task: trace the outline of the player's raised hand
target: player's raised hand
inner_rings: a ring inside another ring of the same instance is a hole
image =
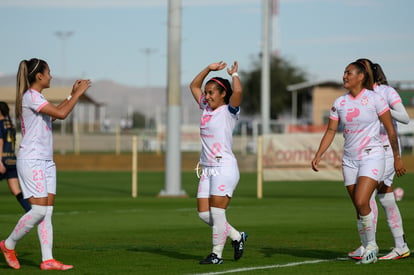
[[[236,61],[234,61],[233,65],[229,68],[227,68],[227,71],[229,75],[233,75],[231,74],[236,73],[238,72],[238,62]]]
[[[208,66],[209,70],[212,71],[216,71],[224,69],[227,65],[225,62],[221,61],[215,63],[213,63]]]
[[[87,90],[91,85],[91,81],[89,80],[76,80],[73,86],[72,93],[73,94],[77,94],[81,95],[87,91]]]

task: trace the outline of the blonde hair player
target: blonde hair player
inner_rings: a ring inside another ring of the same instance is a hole
[[[50,86],[51,77],[49,66],[44,60],[34,58],[29,60],[24,60],[20,62],[17,78],[16,101],[16,118],[20,119],[22,127],[22,138],[17,160],[18,175],[24,197],[29,199],[33,209],[22,216],[8,238],[0,242],[0,247],[8,265],[15,269],[20,269],[20,264],[16,256],[15,248],[18,242],[37,225],[42,257],[40,269],[45,270],[63,270],[72,269],[73,265],[66,265],[54,259],[52,252],[53,238],[52,215],[56,192],[56,168],[53,158],[52,120],[57,119],[65,119],[73,109],[75,105],[91,84],[89,80],[78,80],[74,83],[71,94],[57,106],[48,102],[41,92]]]
[[[202,87],[203,81],[211,71],[217,71],[225,69],[227,64],[221,61],[207,66],[194,78],[190,85],[190,89],[195,100],[203,111],[200,123],[200,133],[202,148],[199,164],[196,169],[200,177],[197,198],[198,212],[200,219],[212,228],[212,239],[213,245],[212,252],[204,259],[199,264],[223,264],[222,254],[227,238],[231,237],[234,250],[234,259],[238,260],[242,257],[247,236],[246,232],[239,232],[228,223],[226,216],[226,209],[229,204],[240,177],[237,161],[232,151],[232,145],[233,141],[232,134],[240,112],[240,106],[242,99],[242,88],[238,74],[238,63],[234,62],[232,66],[226,70],[232,78],[232,86],[229,80],[219,77],[214,77],[207,81],[203,92]],[[199,169],[201,164],[201,176]]]

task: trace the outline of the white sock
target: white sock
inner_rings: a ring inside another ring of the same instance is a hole
[[[43,220],[46,214],[47,208],[46,206],[32,205],[31,210],[24,214],[20,219],[12,232],[9,237],[5,240],[5,244],[8,249],[15,249],[16,244],[20,240],[36,225]]]
[[[204,211],[206,212],[198,212],[199,218],[203,221],[210,226],[212,226],[211,216],[209,211]],[[230,228],[228,237],[229,236],[232,240],[236,240],[239,241],[241,238],[240,232],[238,231],[229,224],[228,223],[229,228]]]
[[[362,220],[360,219],[357,220],[357,224],[358,232],[360,237],[361,243],[364,248],[367,246],[367,241],[364,227],[362,223]]]
[[[229,235],[230,229],[229,225],[227,222],[225,212],[226,210],[221,208],[211,207],[210,209],[213,222],[212,230],[213,244],[213,251],[211,252],[215,253],[220,259],[222,256],[222,254],[227,237]]]
[[[361,221],[364,228],[365,236],[366,236],[367,246],[370,245],[377,246],[376,242],[374,226],[374,215],[372,211],[367,215],[365,216],[360,216]]]
[[[375,233],[377,228],[378,214],[378,208],[376,200],[377,190],[374,190],[374,191],[371,197],[370,202],[370,207],[372,212],[374,216],[374,221],[373,219],[374,227],[374,231]]]
[[[228,235],[233,241],[237,240],[235,241],[240,241],[241,239],[241,235],[239,231],[238,231],[229,224],[228,223],[229,229],[229,235]]]
[[[210,216],[210,211],[207,211],[203,212],[198,212],[198,215],[201,220],[207,224],[207,225],[212,226],[212,224],[211,220],[212,220]]]
[[[45,217],[42,222],[38,224],[38,235],[40,243],[42,255],[42,261],[53,259],[52,249],[53,247],[53,229],[52,222],[53,206],[47,206],[47,211]]]
[[[404,240],[404,234],[402,222],[402,218],[400,213],[399,208],[395,200],[394,194],[391,191],[390,193],[380,194],[378,196],[381,204],[385,212],[387,218],[387,222],[391,232],[394,238],[395,243],[395,247],[399,248],[403,247],[405,243]]]
[[[213,224],[212,225],[212,220],[210,211],[206,211],[204,212],[198,212],[199,218],[204,222],[211,227]]]

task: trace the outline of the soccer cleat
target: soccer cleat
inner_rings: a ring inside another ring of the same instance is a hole
[[[361,260],[356,263],[359,264],[368,264],[377,262],[377,260],[378,246],[374,245],[368,245],[366,248]]]
[[[6,248],[4,239],[0,243],[0,248],[8,265],[14,269],[20,269],[20,264],[16,256],[15,250],[11,250]]]
[[[44,261],[41,263],[40,268],[42,270],[68,270],[73,268],[75,266],[71,265],[66,265],[54,259],[49,259],[51,260]]]
[[[208,258],[204,258],[206,259],[200,261],[200,264],[221,264],[223,263],[223,259],[222,258],[218,258],[218,257],[215,253],[211,253],[211,254],[206,257]]]
[[[386,255],[379,258],[381,260],[395,260],[405,258],[409,256],[410,256],[410,251],[406,243],[402,248],[393,248],[391,252]]]
[[[348,253],[348,257],[356,260],[361,260],[365,250],[364,246],[361,245],[361,246],[357,248],[357,249],[353,251]]]
[[[248,236],[246,232],[241,232],[240,235],[241,235],[241,239],[238,241],[235,240],[231,242],[234,249],[234,258],[236,261],[242,257],[244,250],[245,243],[247,240],[247,238]]]

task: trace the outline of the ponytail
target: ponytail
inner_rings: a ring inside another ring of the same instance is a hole
[[[16,94],[15,113],[16,119],[20,119],[22,112],[22,98],[24,93],[29,87],[29,83],[27,75],[28,75],[27,70],[27,62],[28,61],[24,60],[20,62],[18,71],[17,76],[16,90]]]
[[[29,89],[31,84],[35,82],[37,73],[43,73],[47,67],[47,63],[43,60],[35,58],[28,60],[22,60],[19,65],[17,76],[16,85],[16,98],[15,111],[16,119],[20,119],[22,112],[22,98],[24,93]]]
[[[386,77],[384,72],[383,71],[381,67],[378,63],[374,63],[376,64],[373,64],[374,77],[375,83],[379,84],[380,85],[389,85]]]

